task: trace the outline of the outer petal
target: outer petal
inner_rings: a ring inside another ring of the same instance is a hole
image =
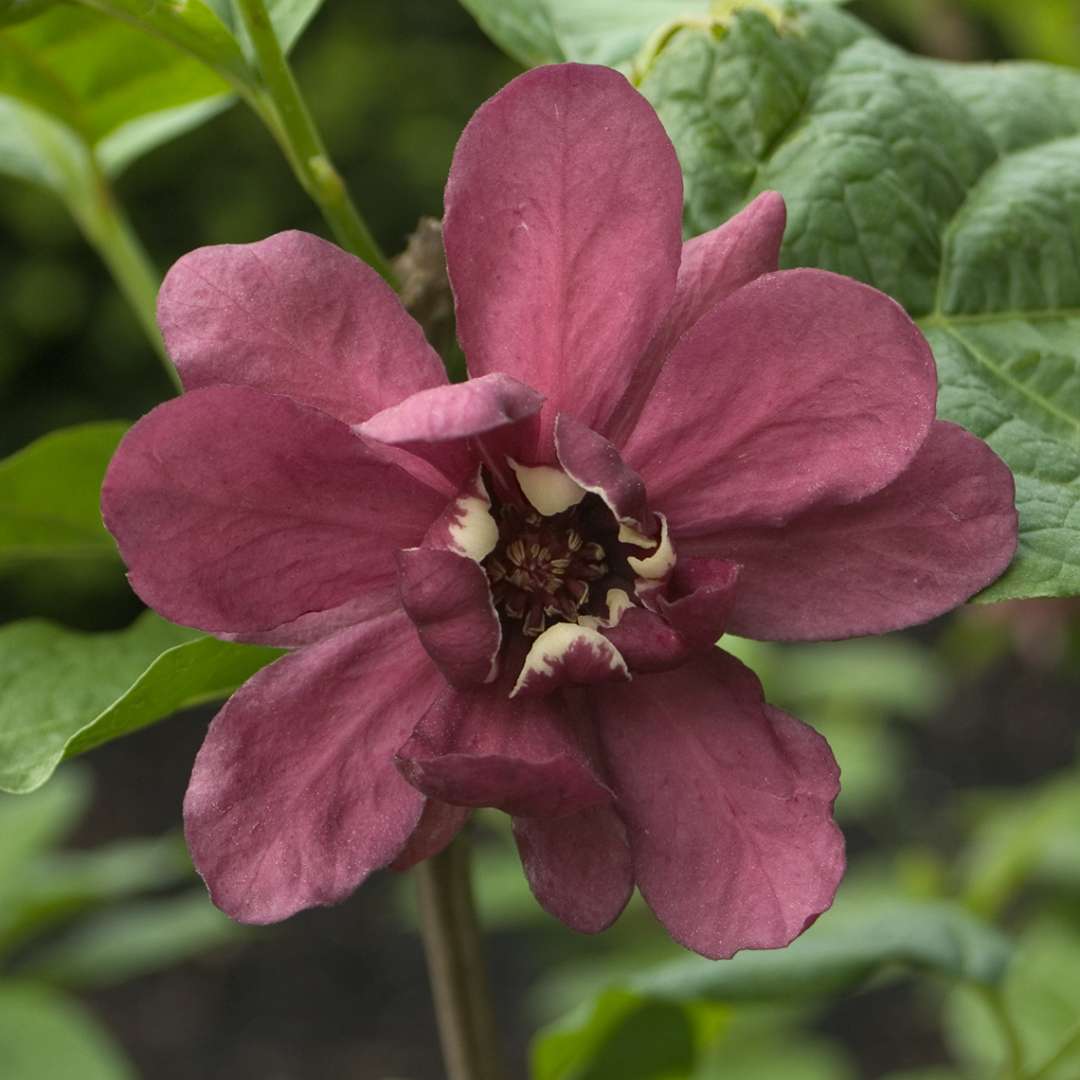
[[[243,387],[217,387],[189,393],[154,410],[131,428],[112,460],[103,486],[102,505],[106,524],[117,540],[133,586],[145,602],[173,621],[241,635],[273,629],[312,612],[327,612],[360,597],[367,612],[379,610],[396,585],[396,550],[417,543],[445,505],[445,499],[399,469],[380,460],[338,420],[282,397]]]
[[[380,412],[357,428],[360,434],[394,446],[402,446],[434,463],[458,485],[476,468],[477,456],[494,457],[500,466],[506,456],[518,457],[523,434],[530,450],[535,441],[534,425],[527,422],[541,410],[543,398],[529,386],[499,372],[468,381],[421,391],[402,402]]]
[[[393,751],[445,684],[420,647],[411,624],[402,612],[367,623],[287,656],[259,672],[234,695],[213,721],[195,764],[185,803],[186,832],[190,851],[215,903],[233,918],[250,923],[276,922],[306,907],[340,902],[373,870],[389,864],[401,851],[421,816],[424,798],[402,779],[393,764]]]
[[[291,230],[252,244],[202,247],[182,257],[169,271],[158,298],[158,318],[168,350],[188,390],[224,383],[245,385],[292,397],[349,423],[357,423],[417,391],[446,383],[444,367],[416,324],[384,281],[367,264],[316,236]]]
[[[674,150],[652,108],[622,76],[604,67],[563,64],[535,69],[517,78],[480,108],[459,140],[446,191],[444,233],[449,271],[456,298],[458,334],[474,376],[500,370],[530,383],[549,399],[545,411],[548,431],[558,408],[572,408],[580,421],[598,430],[614,408],[670,304],[679,263],[682,180]]]
[[[406,846],[391,865],[391,869],[399,871],[408,870],[423,860],[438,854],[446,848],[464,826],[472,812],[469,808],[454,806],[429,798],[425,803],[422,815]]]
[[[404,550],[398,554],[400,596],[403,606],[417,627],[422,644],[449,682],[460,687],[492,682],[497,673],[497,658],[502,639],[501,625],[494,606],[486,574],[476,561],[450,551],[424,547]]]
[[[397,763],[410,782],[430,797],[461,806],[492,806],[513,814],[541,817],[563,816],[611,800],[610,792],[593,773],[563,699],[558,696],[509,702],[504,677],[494,686],[469,691],[447,690],[426,713],[407,742],[398,750]]]
[[[835,638],[882,633],[922,622],[957,606],[999,576],[1012,559],[1018,538],[1012,473],[985,443],[956,425],[939,421],[910,467],[887,488],[859,503],[811,512],[778,529],[741,529],[709,543],[712,549],[742,564],[730,630],[746,637],[787,640]]]
[[[852,502],[884,487],[906,467],[922,443],[933,420],[936,378],[932,354],[919,330],[902,309],[886,295],[853,280],[821,270],[796,270],[761,276],[711,309],[679,342],[668,359],[621,454],[645,479],[652,504],[667,515],[676,541],[746,524],[779,524],[813,506]]]
[[[634,884],[632,864],[624,825],[610,806],[601,805],[573,815],[556,819],[519,817],[514,819],[513,828],[524,870],[534,895],[545,910],[573,929],[585,933],[596,933],[606,929],[618,918],[631,896]]]
[[[838,771],[825,740],[798,721],[764,704],[756,677],[733,658],[717,650],[673,672],[639,677],[631,687],[614,686],[590,693],[601,724],[601,738],[620,813],[628,829],[637,883],[647,902],[677,941],[710,958],[725,958],[742,949],[786,946],[830,905],[843,870],[843,839],[830,814],[838,788]]]
[[[782,197],[777,192],[767,191],[756,197],[747,207],[718,227],[684,243],[673,303],[664,322],[649,346],[647,362],[631,385],[610,424],[608,435],[620,445],[632,428],[668,354],[680,337],[712,307],[755,278],[778,270],[780,249],[786,221],[786,208]]]

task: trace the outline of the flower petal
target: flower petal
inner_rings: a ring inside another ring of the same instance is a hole
[[[505,676],[496,685],[472,690],[448,689],[430,708],[396,756],[399,767],[408,780],[427,796],[457,805],[495,807],[508,813],[534,817],[562,816],[611,800],[611,794],[594,773],[561,696],[509,702]]]
[[[513,831],[527,879],[535,897],[545,910],[571,928],[583,933],[598,933],[608,928],[619,916],[629,900],[634,886],[632,864],[624,825],[610,806],[602,805],[559,819],[515,817]]]
[[[734,563],[723,559],[683,558],[676,565],[667,594],[658,596],[655,604],[691,650],[710,649],[726,630],[737,595],[736,585],[739,578],[740,568]]]
[[[778,529],[740,529],[708,542],[711,549],[742,564],[730,629],[743,636],[782,640],[808,640],[882,633],[919,623],[954,608],[1001,575],[1016,549],[1017,529],[1013,479],[1009,469],[984,442],[954,424],[938,421],[911,466],[887,488],[856,504],[813,511]]]
[[[446,191],[444,232],[449,272],[456,298],[458,334],[473,376],[500,370],[530,383],[546,396],[545,421],[548,437],[558,408],[571,408],[582,422],[598,430],[613,410],[672,300],[680,254],[682,180],[675,153],[651,105],[619,74],[604,67],[562,64],[539,68],[519,76],[478,110],[458,142]]]
[[[408,870],[423,860],[438,854],[446,848],[464,826],[472,812],[470,808],[454,806],[429,798],[425,803],[422,815],[406,846],[390,866],[397,871]]]
[[[830,905],[844,867],[842,836],[831,818],[831,807],[838,790],[838,771],[826,742],[808,727],[763,702],[759,683],[750,671],[718,649],[672,672],[638,677],[632,686],[614,686],[588,692],[600,723],[602,744],[620,814],[627,826],[638,886],[647,902],[677,941],[710,958],[725,958],[744,948],[773,948],[788,944]]]
[[[563,622],[548,627],[533,641],[511,692],[511,698],[526,698],[547,695],[559,687],[629,680],[630,674],[625,661],[615,646],[596,629],[587,626]]]
[[[108,469],[101,498],[105,523],[117,540],[133,587],[145,602],[172,621],[239,635],[270,630],[313,612],[327,612],[360,597],[369,612],[379,610],[396,588],[396,551],[418,543],[445,505],[445,498],[374,455],[342,422],[286,398],[243,387],[215,387],[190,392],[153,410],[127,433]]]
[[[388,285],[367,265],[329,242],[304,232],[288,231],[251,244],[202,247],[183,256],[168,272],[158,298],[158,318],[168,350],[188,390],[220,384],[246,385],[295,398],[352,425],[422,389],[447,382],[442,362]]]
[[[709,309],[755,278],[777,270],[786,217],[786,208],[782,197],[777,192],[767,191],[758,196],[740,212],[713,230],[690,239],[683,246],[674,299],[665,321],[650,344],[646,361],[626,393],[606,433],[620,446],[631,430],[668,355],[680,337],[694,325]]]
[[[254,675],[230,700],[213,721],[196,761],[185,801],[186,834],[191,854],[217,905],[236,920],[252,923],[276,922],[304,908],[338,902],[356,888],[372,870],[389,864],[402,850],[420,819],[424,798],[402,779],[393,764],[393,751],[446,684],[419,645],[410,621],[399,612],[342,632],[322,642],[290,654]]]
[[[653,531],[651,517],[648,512],[645,486],[640,476],[625,465],[613,444],[563,411],[556,417],[555,442],[558,459],[566,473],[574,482],[587,491],[599,496],[619,521],[630,525],[639,532]]]
[[[458,687],[490,683],[498,673],[497,659],[502,639],[501,625],[494,606],[486,574],[477,561],[450,551],[421,547],[402,550],[398,555],[400,597],[405,610],[416,625],[423,646],[450,683]]]
[[[851,279],[820,270],[794,270],[761,276],[709,310],[679,342],[669,357],[621,454],[644,477],[652,504],[668,516],[676,541],[750,524],[778,525],[812,506],[851,502],[877,491],[897,476],[913,458],[933,422],[936,378],[933,357],[922,334],[899,305],[880,292]]]
[[[435,464],[456,483],[460,484],[475,468],[480,452],[500,463],[508,456],[517,457],[523,434],[530,448],[535,442],[534,425],[527,422],[541,410],[543,397],[525,384],[500,372],[465,382],[423,390],[373,416],[356,428],[359,434],[390,445],[402,446]]]

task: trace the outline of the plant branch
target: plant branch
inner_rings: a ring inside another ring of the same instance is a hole
[[[343,181],[333,165],[300,91],[273,27],[263,0],[237,0],[237,7],[252,44],[262,85],[258,99],[250,102],[266,122],[282,148],[301,184],[317,205],[341,245],[363,259],[394,287],[396,283],[389,263],[351,199]]]
[[[108,267],[118,287],[137,317],[160,360],[174,389],[180,393],[182,386],[177,371],[166,351],[156,319],[156,301],[161,278],[105,177],[99,173],[93,200],[82,207],[72,206],[75,218],[85,236]]]
[[[421,926],[448,1080],[503,1080],[501,1057],[482,954],[481,939],[473,903],[469,869],[468,837],[463,832],[445,851],[420,863],[416,869]]]

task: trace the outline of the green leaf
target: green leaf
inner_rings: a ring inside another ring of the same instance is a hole
[[[489,37],[508,54],[527,66],[566,61],[603,64],[629,72],[636,57],[655,38],[662,40],[681,25],[721,26],[728,12],[740,6],[740,0],[718,3],[714,0],[460,0]],[[746,0],[752,5],[769,8],[779,20],[786,6],[785,0],[765,5],[756,0]],[[837,3],[844,0],[816,0]]]
[[[532,1080],[659,1080],[686,1075],[696,1057],[694,1029],[686,1010],[676,1004],[649,1000],[628,991],[614,990],[603,994],[595,1004],[577,1012],[565,1021],[542,1032],[532,1047]]]
[[[0,1059],[6,1080],[65,1080],[76,1077],[80,1080],[135,1080],[135,1073],[111,1038],[82,1007],[60,994],[39,986],[10,983],[0,986]]]
[[[0,896],[6,897],[10,886],[23,880],[23,868],[30,859],[55,845],[74,827],[89,803],[91,788],[89,776],[74,764],[58,774],[55,782],[23,798],[0,794]]]
[[[183,0],[82,0],[77,4],[21,4],[16,0],[11,14],[23,13],[18,25],[4,26],[4,8],[0,8],[0,172],[47,187],[62,198],[86,230],[93,231],[98,214],[102,174],[115,175],[142,154],[200,124],[231,104],[237,91],[254,100],[258,85],[232,0]],[[268,0],[270,17],[286,49],[292,45],[319,7],[322,0]]]
[[[865,280],[897,297],[921,323],[936,353],[940,379],[939,412],[985,438],[1015,471],[1021,520],[1020,552],[1010,571],[983,594],[983,600],[1080,594],[1080,275],[1075,254],[1080,237],[1080,73],[1038,64],[960,65],[914,58],[872,36],[862,24],[836,9],[792,5],[779,26],[758,11],[741,11],[724,34],[683,28],[657,53],[641,84],[675,142],[686,177],[686,229],[696,235],[719,224],[764,189],[782,192],[790,211],[781,263],[824,267]]]
[[[59,2],[59,0],[0,0],[0,27],[34,17],[43,11]]]
[[[1046,918],[1026,929],[1017,947],[1015,960],[1003,987],[1002,1005],[1016,1027],[1022,1049],[1025,1068],[1023,1075],[1045,1080],[1074,1080],[1080,1073],[1080,934],[1073,924]],[[957,1056],[979,1076],[996,1076],[1006,1055],[999,1026],[984,996],[961,988],[951,996],[946,1014],[946,1035]]]
[[[29,620],[0,628],[0,789],[23,794],[43,784],[62,759],[138,730],[181,709],[225,697],[261,667],[280,655],[280,650],[222,642],[173,625],[147,611],[124,631],[96,634],[76,632],[42,620]]]
[[[116,558],[115,545],[101,522],[99,494],[106,467],[128,425],[120,422],[86,424],[51,432],[0,463],[0,569],[24,559],[92,557]]]
[[[113,907],[81,921],[56,942],[34,952],[18,970],[20,976],[76,988],[110,985],[177,964],[191,957],[235,941],[245,931],[210,904],[206,891],[201,888],[177,897]]]
[[[1007,906],[1021,888],[1032,878],[1046,877],[1075,884],[1080,873],[1080,844],[1076,824],[1080,819],[1080,772],[1070,770],[1021,791],[982,793],[975,803],[977,823],[960,865],[966,904],[984,917],[993,917]]]
[[[673,1000],[752,1001],[783,1000],[840,993],[857,986],[884,970],[895,968],[926,971],[975,983],[992,984],[1001,979],[1009,959],[1009,943],[995,930],[956,906],[943,903],[899,902],[851,913],[839,906],[784,950],[746,951],[721,964],[689,956],[641,976],[633,982],[633,988],[652,997]]]
[[[70,922],[89,908],[127,898],[142,892],[175,885],[189,880],[195,875],[181,836],[166,835],[161,837],[123,840],[91,850],[47,853],[27,863],[18,875],[0,884],[0,952],[7,952],[47,929]],[[54,784],[48,784],[28,798],[50,791]],[[27,801],[27,797],[7,796],[14,801]]]

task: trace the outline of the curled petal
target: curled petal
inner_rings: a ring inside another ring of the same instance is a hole
[[[537,636],[528,652],[510,696],[514,698],[527,698],[545,695],[562,686],[629,680],[630,674],[625,661],[615,646],[595,628],[564,622],[554,624]]]
[[[691,650],[707,650],[716,643],[727,627],[736,600],[739,566],[724,559],[684,558],[677,563],[666,594],[656,597],[656,606]]]
[[[615,446],[606,439],[564,412],[557,416],[555,428],[555,446],[560,463],[568,476],[583,489],[599,496],[619,521],[632,527],[639,532],[651,531],[644,483],[639,475],[624,464]]]
[[[398,766],[408,781],[429,797],[460,806],[492,806],[512,814],[534,817],[563,816],[610,800],[611,795],[590,766],[575,725],[560,697],[509,702],[504,678],[495,685],[472,690],[448,689],[430,708],[397,754]]]
[[[634,884],[632,864],[624,825],[610,806],[600,805],[575,814],[554,819],[516,817],[513,823],[513,831],[529,885],[541,906],[569,927],[583,933],[597,933],[606,929],[618,918],[631,896]]]
[[[708,957],[725,958],[744,948],[774,948],[788,944],[830,905],[844,867],[843,839],[830,814],[838,788],[838,770],[825,741],[804,724],[764,704],[758,682],[751,672],[725,653],[715,649],[672,672],[638,677],[632,686],[614,686],[588,692],[600,724],[603,754],[629,836],[637,884],[648,904],[677,941]]]
[[[520,454],[523,433],[533,433],[525,442],[535,444],[535,433],[528,421],[539,413],[544,397],[523,383],[499,372],[467,381],[468,382],[423,390],[377,414],[357,427],[358,433],[387,444],[404,447],[434,463],[455,481],[461,482],[474,470],[480,453],[497,461]]]
[[[729,627],[737,634],[763,639],[810,640],[882,633],[916,624],[951,610],[997,578],[1009,564],[1018,542],[1012,473],[985,443],[956,425],[938,420],[912,465],[890,486],[858,503],[813,511],[778,529],[743,529],[709,541],[709,549],[741,563],[739,588]]]
[[[652,503],[668,516],[676,542],[750,524],[778,525],[815,506],[830,506],[854,501],[881,489],[907,467],[925,438],[934,417],[936,379],[933,358],[924,337],[902,308],[887,296],[854,280],[819,270],[792,270],[761,276],[712,308],[680,339],[664,366],[622,451],[625,462],[644,476]]]
[[[631,607],[622,612],[613,625],[599,630],[618,650],[632,672],[654,672],[668,670],[681,665],[695,652],[709,651],[725,631],[735,599],[738,567],[724,559],[680,559],[666,588],[646,591],[647,607]]]
[[[153,410],[127,433],[109,467],[102,490],[102,513],[127,565],[132,586],[145,602],[173,621],[242,637],[264,633],[314,612],[330,612],[359,598],[366,612],[383,610],[397,583],[396,550],[416,544],[445,506],[445,497],[374,455],[343,423],[289,399],[244,387],[220,386],[188,393]]]
[[[544,394],[547,437],[557,409],[570,407],[590,427],[599,428],[613,410],[671,303],[680,255],[682,179],[674,150],[653,109],[623,76],[607,68],[574,64],[538,68],[519,76],[478,110],[458,142],[446,190],[444,234],[449,272],[456,300],[458,334],[473,376],[500,370],[528,382]]]
[[[398,554],[400,597],[405,610],[416,625],[422,645],[452,685],[467,686],[491,682],[497,674],[497,658],[502,639],[501,625],[494,606],[486,574],[476,561],[449,551],[423,547],[404,550]]]
[[[424,798],[400,777],[393,763],[393,751],[446,684],[425,655],[405,614],[395,613],[345,631],[308,648],[293,652],[253,676],[215,717],[195,763],[184,806],[187,841],[195,863],[217,905],[236,920],[252,923],[274,923],[304,908],[340,902],[374,870],[387,865],[399,855],[421,817]]]
[[[368,265],[325,240],[303,232],[288,231],[251,244],[202,247],[185,255],[169,270],[158,297],[158,319],[169,352],[188,390],[223,384],[244,385],[287,396],[317,408],[352,425],[422,389],[446,383],[442,362],[389,286]]]
[[[491,512],[491,501],[478,469],[429,528],[425,536],[423,546],[450,551],[479,563],[496,548],[499,534],[498,526]]]

